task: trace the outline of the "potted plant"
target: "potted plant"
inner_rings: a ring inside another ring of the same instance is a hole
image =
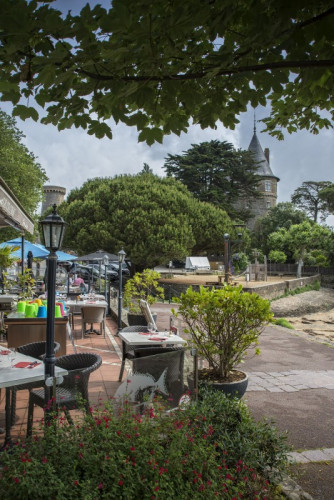
[[[127,280],[124,289],[124,306],[128,308],[128,319],[129,325],[146,325],[147,322],[140,309],[139,304],[140,299],[145,300],[150,306],[159,298],[164,299],[164,289],[159,284],[160,274],[156,271],[150,269],[146,269],[142,272],[138,272],[131,278]]]
[[[207,365],[199,371],[199,383],[205,382],[228,393],[237,393],[241,397],[247,388],[248,376],[237,368],[239,364],[243,362],[249,348],[258,344],[258,338],[264,327],[272,317],[269,301],[262,298],[255,294],[251,294],[242,290],[242,286],[237,287],[227,285],[220,289],[200,287],[199,291],[195,291],[191,287],[176,300],[179,304],[179,310],[172,313],[182,317],[186,325],[185,331],[190,337],[189,341],[192,347],[196,348],[199,356],[205,359]],[[254,351],[259,354],[259,348]]]

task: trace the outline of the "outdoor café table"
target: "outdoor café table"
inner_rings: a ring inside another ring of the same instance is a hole
[[[12,354],[4,354],[10,350],[0,345],[0,388],[6,388],[5,415],[5,438],[3,448],[11,442],[10,434],[11,422],[11,394],[10,387],[43,380],[45,376],[44,371],[44,364],[41,360],[15,352],[15,358],[13,358],[13,367],[11,359]],[[55,375],[60,376],[68,374],[67,370],[56,366],[55,369]],[[28,363],[33,368],[25,367],[15,367],[18,363],[24,364]]]
[[[183,345],[187,342],[179,336],[174,334],[170,334],[170,331],[158,332],[125,332],[119,331],[118,335],[122,342],[122,358],[120,374],[124,373],[123,372],[126,358],[126,345],[132,347],[136,348],[137,346],[142,347],[166,347],[176,345]]]
[[[73,319],[73,315],[77,314],[81,314],[81,309],[86,306],[93,307],[105,307],[106,312],[107,311],[108,303],[103,299],[104,300],[98,299],[90,299],[86,298],[88,299],[72,300],[67,300],[65,303],[66,307],[69,311]],[[91,330],[85,333],[96,333],[95,331]],[[72,322],[72,326],[74,329],[73,324],[74,326],[73,320]]]

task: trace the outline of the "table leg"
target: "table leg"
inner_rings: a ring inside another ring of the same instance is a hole
[[[122,380],[125,364],[126,350],[125,343],[122,339],[122,356],[121,367],[120,371],[119,378],[118,380],[120,381]]]
[[[11,427],[11,392],[10,388],[6,388],[5,412],[5,438],[4,443],[1,449],[3,450],[5,448],[11,445],[12,444],[11,439],[10,433]]]

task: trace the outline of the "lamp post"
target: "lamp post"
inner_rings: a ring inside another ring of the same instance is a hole
[[[119,281],[118,302],[118,330],[116,336],[118,336],[118,332],[122,329],[122,302],[123,298],[122,291],[122,265],[124,261],[126,253],[125,253],[123,249],[122,249],[118,252],[119,272]]]
[[[229,281],[229,235],[230,234],[226,233],[224,235],[224,260],[225,278],[224,280],[228,285]]]
[[[105,299],[107,302],[107,267],[109,263],[109,259],[107,255],[104,255],[103,260],[103,264],[105,267]]]
[[[55,367],[54,344],[55,316],[56,273],[57,261],[57,256],[56,252],[61,246],[65,230],[66,223],[56,212],[57,205],[54,203],[52,213],[45,218],[41,223],[43,234],[45,247],[50,252],[48,256],[47,296],[47,310],[46,333],[46,354],[44,364],[45,381],[47,382],[49,378],[54,378]],[[46,384],[45,389],[45,404],[47,405],[52,396],[52,387]]]

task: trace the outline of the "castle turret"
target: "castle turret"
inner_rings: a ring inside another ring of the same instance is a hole
[[[253,155],[258,167],[257,173],[261,178],[258,187],[258,189],[262,196],[256,199],[251,200],[247,200],[248,206],[244,206],[251,211],[252,216],[247,223],[247,227],[254,229],[255,222],[258,218],[263,217],[268,213],[269,209],[276,206],[277,200],[277,183],[279,182],[279,178],[274,175],[270,166],[269,148],[266,148],[264,153],[256,133],[256,127],[254,122],[254,133],[248,149]]]
[[[66,194],[66,188],[58,186],[49,185],[45,185],[43,188],[44,192],[44,200],[42,204],[41,213],[43,213],[48,208],[54,204],[59,205],[63,202]]]

